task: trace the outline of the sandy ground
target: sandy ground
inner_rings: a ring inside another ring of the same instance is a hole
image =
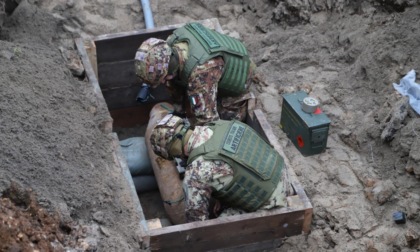
[[[177,0],[173,1],[150,1],[156,26],[216,17],[227,33],[242,40],[247,46],[264,79],[254,88],[259,100],[258,106],[265,111],[285,152],[314,206],[312,234],[287,238],[276,251],[415,251],[420,249],[420,118],[394,89],[391,83],[396,83],[411,69],[420,71],[420,2],[415,0],[381,1],[310,0],[264,1],[204,1]],[[70,237],[63,240],[61,247],[96,248],[100,251],[127,251],[139,249],[139,235],[129,198],[112,156],[112,135],[103,133],[96,123],[101,114],[87,82],[73,76],[60,52],[68,56],[74,50],[73,39],[144,28],[142,9],[139,1],[129,0],[116,1],[24,0],[11,15],[0,14],[0,21],[3,25],[0,36],[0,137],[2,141],[0,152],[0,193],[10,187],[10,181],[16,181],[22,188],[32,188],[41,206],[50,212],[59,211],[64,222],[71,222],[74,232],[66,231]],[[282,94],[296,90],[305,90],[321,101],[323,109],[332,121],[326,152],[319,155],[303,157],[279,128]],[[391,214],[397,210],[407,214],[407,223],[402,225],[395,224]],[[85,227],[88,234],[78,238],[76,230]]]

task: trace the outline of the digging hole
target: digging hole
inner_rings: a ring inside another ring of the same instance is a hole
[[[224,218],[215,218],[210,220],[176,225],[176,227],[166,227],[172,225],[169,220],[175,219],[174,223],[183,223],[181,219],[185,214],[181,205],[164,203],[161,194],[157,188],[153,190],[141,192],[134,192],[133,179],[127,167],[122,164],[124,177],[133,191],[130,192],[133,202],[134,209],[140,220],[140,229],[144,231],[144,246],[154,249],[170,250],[185,249],[185,241],[192,241],[190,250],[215,249],[227,247],[243,246],[257,242],[266,243],[268,247],[272,247],[273,241],[285,237],[309,232],[312,215],[312,206],[303,188],[294,176],[290,176],[291,188],[290,194],[287,198],[288,207],[269,210],[263,213],[259,212],[252,212]],[[170,35],[177,26],[181,28],[182,24],[168,26],[153,30],[142,30],[123,33],[102,35],[91,41],[76,39],[76,43],[84,65],[88,79],[100,101],[105,101],[111,120],[106,119],[100,124],[108,134],[111,128],[113,133],[117,135],[120,146],[122,141],[132,138],[144,138],[151,110],[157,103],[164,102],[173,103],[168,91],[164,85],[150,90],[152,99],[140,104],[136,99],[141,87],[140,82],[135,73],[134,56],[140,44],[150,37],[165,39]],[[267,119],[262,111],[255,108],[255,96],[248,101],[246,123],[272,144],[281,155],[285,157]],[[200,21],[212,27],[221,27],[216,18]],[[215,235],[209,235],[219,230],[235,235],[230,237]],[[116,152],[117,158],[124,159],[124,154]],[[176,201],[175,199],[165,198],[164,200]],[[170,195],[175,191],[169,190]],[[255,235],[256,233],[265,235]]]

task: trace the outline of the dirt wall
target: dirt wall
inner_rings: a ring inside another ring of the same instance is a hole
[[[31,189],[35,192],[42,207],[51,212],[58,212],[63,220],[73,221],[88,230],[85,242],[89,244],[89,249],[103,251],[122,250],[127,251],[139,249],[139,222],[129,193],[129,189],[113,157],[112,136],[102,132],[95,121],[100,109],[89,83],[74,77],[66,66],[66,62],[60,52],[58,42],[63,32],[62,20],[30,3],[23,1],[5,23],[0,42],[0,136],[2,143],[0,154],[1,165],[0,174],[0,191],[5,191],[13,181],[25,189]]]

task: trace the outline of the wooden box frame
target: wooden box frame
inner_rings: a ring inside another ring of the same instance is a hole
[[[294,195],[287,197],[289,207],[214,219],[210,220],[157,228],[153,229],[149,228],[143,209],[135,190],[127,165],[119,150],[118,139],[114,133],[116,151],[114,155],[131,189],[132,198],[136,206],[135,211],[138,215],[143,249],[155,251],[208,251],[212,250],[235,251],[259,251],[276,247],[280,245],[283,238],[310,232],[313,208],[303,188],[299,182],[274,133],[263,112],[255,107],[255,97],[248,105],[247,123],[268,140],[271,144],[285,159],[293,189]],[[137,103],[135,99],[140,87],[134,72],[134,55],[140,43],[150,37],[155,37],[165,39],[175,29],[183,25],[179,24],[149,29],[119,33],[102,35],[91,40],[75,39],[76,45],[84,66],[86,75],[96,94],[100,104],[107,106],[112,120],[103,123],[119,127],[128,127],[135,125],[147,124],[150,110],[156,102],[166,100],[165,91],[161,89],[153,90],[156,101],[144,104]],[[208,19],[200,21],[205,25],[221,32],[221,28],[217,19]]]

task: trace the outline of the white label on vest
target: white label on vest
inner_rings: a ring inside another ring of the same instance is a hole
[[[237,123],[233,123],[229,130],[228,135],[227,133],[226,139],[223,146],[223,149],[227,151],[232,153],[236,153],[238,149],[241,139],[245,130],[245,127],[242,125]]]

